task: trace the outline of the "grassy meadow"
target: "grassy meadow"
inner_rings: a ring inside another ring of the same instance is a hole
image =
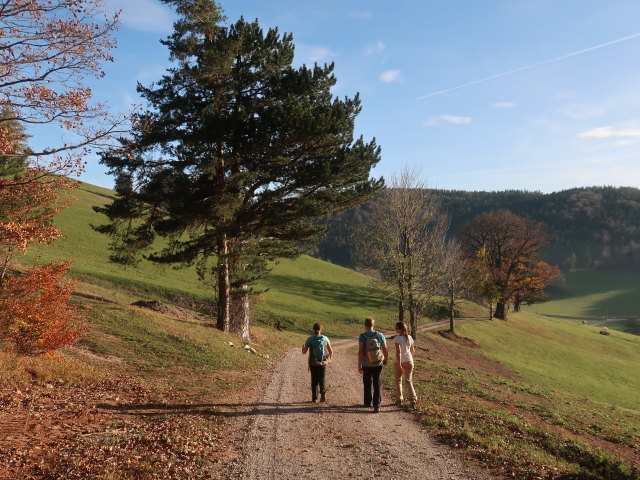
[[[550,318],[529,313],[513,314],[508,321],[473,320],[458,325],[458,338],[429,334],[417,339],[415,383],[419,399],[415,415],[440,440],[465,451],[508,477],[524,479],[563,478],[636,480],[640,478],[640,376],[640,337],[615,331],[608,336],[600,335],[597,327],[584,326],[581,322]],[[385,374],[389,384],[393,375],[390,368]]]
[[[551,301],[526,307],[528,311],[545,315],[554,315],[572,317],[582,317],[595,319],[640,317],[640,272],[626,270],[608,269],[581,269],[565,274],[553,289]]]

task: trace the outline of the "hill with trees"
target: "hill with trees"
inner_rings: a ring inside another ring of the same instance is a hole
[[[628,187],[584,187],[549,193],[509,190],[497,192],[478,192],[447,190],[433,190],[433,194],[439,199],[443,208],[450,216],[450,237],[459,232],[462,226],[479,214],[492,210],[507,209],[520,216],[546,224],[550,234],[550,243],[542,254],[548,263],[560,266],[564,271],[595,266],[637,266],[640,262],[640,189]],[[337,213],[323,220],[331,227],[331,231],[312,253],[319,258],[345,266],[353,266],[350,236],[354,226],[363,222],[368,217],[373,199],[368,203],[344,212]]]

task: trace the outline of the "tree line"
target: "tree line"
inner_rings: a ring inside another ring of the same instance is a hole
[[[477,192],[442,190],[430,190],[450,217],[449,236],[454,236],[464,224],[483,212],[502,209],[507,209],[520,216],[538,221],[547,225],[549,232],[549,242],[541,254],[548,263],[560,266],[564,272],[577,268],[600,267],[637,267],[640,263],[640,189],[628,187],[584,187],[546,194],[526,191]],[[322,221],[331,227],[328,235],[314,248],[313,255],[343,266],[352,267],[356,264],[352,256],[352,226],[364,222],[376,201],[376,199],[347,211],[337,213]]]

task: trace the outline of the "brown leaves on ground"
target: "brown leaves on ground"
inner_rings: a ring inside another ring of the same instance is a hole
[[[0,479],[25,479],[64,478],[69,480],[94,478],[145,479],[195,479],[210,478],[207,470],[210,465],[228,456],[230,438],[227,421],[214,404],[197,403],[156,385],[144,385],[125,376],[115,378],[86,386],[52,383],[32,386],[23,390],[0,390]]]

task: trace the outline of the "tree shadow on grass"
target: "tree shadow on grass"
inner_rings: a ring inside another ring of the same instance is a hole
[[[368,414],[372,410],[359,405],[336,405],[329,403],[292,402],[278,403],[259,402],[235,406],[228,404],[215,404],[211,403],[201,404],[161,404],[157,403],[137,404],[122,404],[118,405],[102,404],[95,405],[99,410],[127,415],[153,417],[187,415],[203,415],[227,418],[261,415],[311,414],[315,415],[320,411],[328,413],[347,414]]]
[[[377,291],[370,287],[357,286],[320,280],[304,279],[271,273],[268,277],[268,286],[282,293],[302,297],[310,297],[319,302],[334,305],[340,305],[345,307],[379,309],[387,308],[391,304]]]
[[[635,285],[630,288],[622,292],[597,302],[593,303],[591,307],[586,312],[590,315],[596,317],[619,318],[640,317],[640,286]]]

